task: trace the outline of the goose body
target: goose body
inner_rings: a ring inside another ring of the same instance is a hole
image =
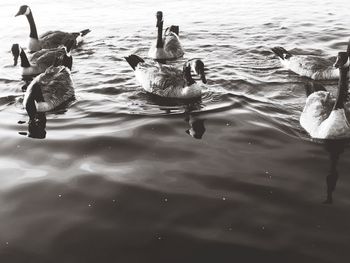
[[[21,6],[16,16],[22,15],[26,16],[30,26],[30,34],[29,39],[28,48],[30,52],[34,52],[38,51],[42,49],[49,49],[56,48],[70,40],[74,42],[73,47],[76,47],[81,41],[82,43],[83,37],[91,31],[89,29],[83,30],[79,32],[75,32],[71,33],[72,32],[54,31],[49,31],[40,35],[39,38],[37,31],[32,12],[29,6],[23,5],[25,6]]]
[[[316,80],[320,80],[335,79],[339,78],[339,71],[333,67],[333,63],[331,60],[315,56],[309,55],[293,55],[281,47],[276,47],[271,50],[276,54],[277,54],[284,68],[288,69],[301,76],[307,77]]]
[[[203,85],[194,81],[190,73],[191,69],[190,65],[185,65],[183,71],[173,66],[161,64],[157,62],[146,62],[136,55],[132,55],[126,58],[127,61],[133,69],[137,80],[145,91],[163,97],[184,99],[197,98],[201,97],[201,92]],[[201,78],[206,82],[205,76]]]
[[[62,56],[70,56],[70,48],[72,47],[73,41],[67,43],[66,46],[62,46],[58,48],[48,49],[43,49],[34,53],[28,60],[28,58],[25,52],[17,43],[12,46],[12,53],[14,57],[14,65],[18,64],[17,63],[18,57],[20,57],[22,70],[22,76],[34,76],[44,72],[46,69],[54,64],[56,58]]]
[[[163,19],[162,21],[163,16],[162,12],[158,11],[157,14],[157,23],[158,33],[156,42],[150,48],[148,53],[148,57],[153,59],[166,60],[176,59],[181,57],[185,54],[181,44],[179,37],[179,26],[170,26],[165,32],[164,38],[163,35]]]
[[[300,125],[309,133],[311,137],[319,139],[341,139],[350,137],[350,126],[346,114],[346,109],[343,104],[346,100],[348,91],[348,86],[349,58],[346,56],[346,63],[340,64],[339,75],[340,74],[337,98],[336,99],[332,98],[329,92],[322,90],[315,92],[308,96],[306,103],[300,118]],[[339,56],[337,61],[340,60]],[[346,54],[345,52],[339,52]],[[342,53],[341,56],[345,56]]]
[[[28,87],[26,91],[24,96],[23,105],[26,109],[31,120],[35,117],[38,112],[45,112],[50,111],[56,108],[66,102],[70,99],[74,97],[74,85],[73,81],[71,77],[70,69],[65,65],[53,65],[46,69],[46,71],[34,78]]]

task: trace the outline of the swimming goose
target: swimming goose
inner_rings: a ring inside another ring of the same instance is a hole
[[[46,112],[54,109],[66,102],[70,99],[74,97],[74,87],[70,72],[70,68],[72,64],[72,58],[63,56],[57,59],[53,65],[47,68],[45,72],[35,77],[28,87],[24,96],[23,104],[31,120],[35,119],[38,112]]]
[[[14,59],[14,66],[16,66],[18,61],[18,57],[20,57],[21,61],[22,72],[22,76],[34,76],[39,74],[43,72],[50,66],[54,64],[56,58],[61,56],[65,56],[70,57],[70,51],[74,41],[69,39],[65,45],[57,48],[51,49],[43,49],[35,53],[28,60],[28,58],[24,50],[17,44],[13,44],[12,49],[11,49]]]
[[[333,67],[333,63],[328,59],[323,58],[311,55],[293,55],[282,47],[275,47],[271,49],[279,58],[283,66],[287,69],[292,71],[301,76],[308,77],[315,80],[320,80],[335,79],[339,78],[339,71]],[[348,51],[350,54],[350,41],[348,44]]]
[[[38,51],[42,49],[49,49],[56,48],[61,45],[67,42],[67,40],[73,40],[74,42],[73,47],[77,46],[82,41],[84,36],[91,31],[88,29],[77,32],[71,33],[59,31],[49,31],[43,34],[38,37],[37,31],[32,12],[29,6],[24,5],[20,7],[18,13],[14,16],[24,15],[26,16],[30,26],[29,44],[28,47],[29,51],[32,52]]]
[[[329,92],[322,90],[315,92],[308,96],[306,103],[300,118],[300,124],[313,138],[324,139],[341,139],[350,137],[350,127],[345,113],[344,104],[347,98],[348,90],[349,57],[347,52],[339,52],[334,67],[339,69],[339,79],[337,96],[335,102],[331,97]]]
[[[157,23],[156,27],[158,28],[157,39],[156,43],[152,45],[148,53],[148,56],[153,59],[165,60],[166,59],[175,59],[183,56],[184,52],[179,39],[179,26],[172,26],[166,29],[164,39],[162,35],[163,33],[163,13],[160,11],[158,11],[156,17],[157,15]]]
[[[163,97],[184,99],[197,98],[201,96],[202,85],[196,82],[191,75],[191,69],[196,69],[195,73],[199,73],[203,83],[207,83],[204,72],[204,63],[198,59],[189,61],[184,64],[183,71],[173,66],[161,64],[153,61],[149,63],[147,63],[141,58],[135,55],[130,56],[125,58],[134,71],[136,78],[141,85],[143,89],[150,93]]]

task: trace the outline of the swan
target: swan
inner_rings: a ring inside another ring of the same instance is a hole
[[[322,90],[315,92],[308,96],[307,100],[300,118],[300,125],[309,133],[311,137],[319,139],[342,139],[350,137],[350,126],[346,116],[344,104],[347,98],[348,93],[349,63],[349,52],[339,52],[334,67],[339,69],[339,79],[337,96],[334,102],[329,92]]]
[[[339,79],[339,71],[333,66],[333,62],[331,60],[312,55],[293,55],[282,47],[275,47],[271,50],[278,56],[280,60],[282,65],[287,69],[292,71],[297,74],[301,76],[307,77],[316,80],[320,80]],[[350,41],[348,47],[348,52],[350,49]]]
[[[163,13],[159,10],[156,15],[157,19],[157,23],[156,27],[158,28],[157,39],[156,43],[153,44],[149,50],[148,55],[149,58],[162,60],[171,59],[176,59],[183,56],[184,52],[181,44],[179,38],[179,26],[172,26],[166,29],[164,39],[162,35],[163,33]]]
[[[154,61],[147,63],[141,58],[136,55],[132,55],[125,58],[134,71],[136,78],[144,90],[150,93],[163,97],[184,99],[197,98],[201,97],[201,91],[203,87],[202,83],[198,83],[191,77],[191,69],[195,71],[195,73],[200,74],[201,79],[204,84],[207,82],[204,71],[204,63],[198,59],[189,60],[184,64],[183,71],[173,66],[161,64]]]
[[[74,97],[74,85],[71,76],[70,69],[72,62],[72,58],[70,57],[61,56],[56,60],[54,64],[45,70],[45,72],[35,77],[29,85],[25,93],[23,101],[23,105],[27,112],[30,120],[36,120],[37,113],[51,111]]]
[[[65,45],[57,48],[51,49],[43,49],[34,53],[29,60],[24,50],[17,44],[13,44],[11,49],[14,59],[14,66],[16,66],[18,61],[18,57],[20,57],[22,70],[22,76],[34,76],[44,72],[48,67],[54,64],[56,58],[60,56],[65,56],[70,57],[70,51],[73,44],[73,40],[68,40]],[[70,67],[71,70],[71,64]]]
[[[70,33],[61,31],[49,31],[43,34],[38,37],[37,31],[32,12],[29,6],[25,5],[22,5],[19,10],[15,16],[25,15],[29,23],[30,27],[29,43],[28,48],[30,52],[34,52],[38,51],[42,49],[47,49],[56,48],[64,43],[68,40],[74,40],[74,47],[82,41],[84,36],[90,32],[90,30],[86,29],[79,32]]]

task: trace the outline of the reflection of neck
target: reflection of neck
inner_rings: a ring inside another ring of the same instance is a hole
[[[28,15],[26,15],[28,21],[30,26],[30,37],[33,38],[38,39],[38,36],[36,27],[32,13],[31,11]]]
[[[334,110],[343,108],[344,107],[344,103],[347,97],[348,91],[348,77],[349,67],[344,67],[346,68],[339,68],[340,78],[339,76],[338,88],[338,92],[335,105],[334,106]]]
[[[345,141],[339,140],[341,141],[331,141],[327,142],[325,146],[327,151],[329,152],[330,158],[330,170],[328,176],[326,177],[327,189],[327,198],[325,202],[323,203],[332,203],[333,199],[332,195],[335,189],[338,178],[337,166],[339,159],[340,155],[344,152],[345,145]]]
[[[159,48],[163,48],[162,32],[163,28],[163,21],[160,21],[157,26],[158,28],[157,42],[156,47]]]

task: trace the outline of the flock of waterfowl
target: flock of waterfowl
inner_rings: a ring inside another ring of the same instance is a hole
[[[20,7],[16,16],[25,15],[30,25],[30,33],[28,51],[32,54],[29,58],[23,49],[17,44],[12,45],[12,53],[14,57],[14,66],[20,57],[23,77],[34,77],[27,86],[24,97],[23,104],[31,120],[35,120],[38,113],[52,110],[74,97],[74,85],[71,75],[72,61],[71,50],[81,43],[84,36],[91,31],[87,29],[77,32],[70,33],[59,31],[50,31],[38,36],[31,8],[25,5]],[[350,46],[350,41],[346,52],[339,52],[337,59],[334,64],[329,61],[316,56],[294,55],[281,47],[275,47],[271,50],[278,56],[283,66],[299,75],[316,80],[331,79],[339,79],[338,92],[335,99],[323,88],[317,88],[309,92],[306,103],[300,118],[300,124],[313,138],[326,139],[341,139],[350,137],[350,126],[347,119],[347,112],[346,103],[348,96],[348,85]],[[203,86],[206,82],[204,63],[199,59],[193,59],[186,61],[182,69],[165,63],[169,60],[175,60],[182,57],[185,53],[179,38],[179,27],[173,25],[163,30],[163,13],[159,11],[156,15],[157,21],[157,38],[154,44],[149,49],[147,61],[134,54],[124,58],[134,71],[136,79],[145,91],[162,97],[182,99],[200,98]],[[192,77],[196,75],[201,78],[197,81]]]

